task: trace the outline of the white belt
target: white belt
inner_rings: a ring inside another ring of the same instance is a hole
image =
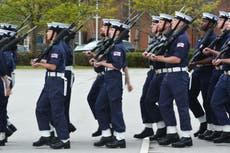
[[[223,70],[223,66],[221,65],[219,66],[215,66],[215,69],[218,70]]]
[[[200,67],[211,66],[211,64],[197,64],[196,67]]]
[[[165,73],[168,72],[167,68],[163,68],[161,69],[156,69],[155,72],[157,74]]]
[[[99,76],[102,76],[106,73],[104,72],[100,72],[96,74]]]
[[[151,64],[149,67],[152,71],[154,68]]]
[[[62,77],[63,78],[64,77],[64,73],[56,72],[47,72],[47,76],[52,77]]]
[[[115,69],[107,67],[105,69],[106,71],[110,71],[115,70]]]
[[[230,75],[230,70],[226,71],[224,71],[225,76],[226,75]]]
[[[187,71],[187,67],[174,67],[170,68],[167,68],[167,71],[168,73],[173,72],[178,72]]]
[[[67,66],[66,65],[65,70],[72,71],[73,70],[73,66]]]

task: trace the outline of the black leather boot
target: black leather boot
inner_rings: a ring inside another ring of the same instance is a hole
[[[69,134],[71,132],[75,132],[76,131],[76,127],[71,123],[68,124]]]
[[[192,146],[193,145],[192,138],[190,137],[182,137],[178,142],[172,143],[172,147],[179,148],[183,148],[187,146]]]
[[[95,142],[94,145],[95,146],[103,146],[107,144],[108,143],[113,142],[114,138],[113,136],[106,137],[102,136],[99,141]]]
[[[9,128],[7,126],[6,131],[6,137],[9,137],[15,132],[13,131]]]
[[[50,145],[50,137],[40,137],[39,140],[33,143],[33,146],[38,147],[46,145]]]
[[[150,141],[158,140],[158,139],[166,136],[166,126],[165,128],[157,129],[156,134],[154,136],[150,137]]]
[[[204,123],[201,123],[198,131],[194,133],[194,136],[197,137],[199,135],[204,133],[207,129],[207,122],[202,122]]]
[[[151,128],[145,128],[141,133],[137,134],[134,135],[134,138],[142,139],[148,137],[155,135],[154,134],[153,129]]]
[[[199,134],[198,138],[204,140],[204,136],[205,137],[210,135],[214,132],[210,130],[206,130],[204,133],[200,134]]]
[[[96,132],[95,130],[94,134],[93,132],[92,135],[92,137],[96,137],[101,135],[102,133],[99,127]]]
[[[5,140],[0,140],[0,146],[5,146]]]
[[[159,145],[168,145],[172,143],[176,142],[180,140],[179,137],[180,136],[176,133],[174,134],[168,134],[164,137],[159,139],[158,140]]]
[[[125,139],[119,140],[118,141],[115,137],[114,141],[111,142],[106,144],[106,147],[109,148],[126,148],[126,143]]]
[[[56,142],[51,144],[50,147],[54,149],[70,149],[70,141],[64,142],[63,142],[60,140]]]
[[[12,124],[11,124],[7,126],[10,130],[11,128],[11,131],[16,132],[17,130],[17,128]]]
[[[221,137],[216,138],[213,140],[215,144],[216,143],[230,143],[230,132],[222,132],[220,136]]]
[[[204,139],[205,140],[211,141],[216,138],[220,137],[220,136],[222,132],[223,131],[216,131],[212,132],[212,134],[205,136]]]

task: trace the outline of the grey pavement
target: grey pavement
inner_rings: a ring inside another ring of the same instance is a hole
[[[140,132],[143,128],[141,121],[139,102],[142,88],[146,75],[147,69],[130,69],[131,81],[135,89],[130,93],[128,93],[124,86],[123,107],[124,117],[127,129],[126,135],[127,147],[126,149],[116,149],[96,148],[92,144],[100,138],[92,138],[90,134],[97,129],[97,123],[94,119],[87,102],[86,98],[89,90],[92,84],[95,79],[96,75],[91,69],[83,70],[74,70],[76,79],[73,87],[71,105],[71,122],[77,127],[77,131],[71,134],[71,149],[63,150],[53,150],[48,147],[36,148],[32,147],[32,142],[39,138],[39,133],[36,121],[35,112],[36,103],[44,83],[44,78],[45,70],[23,70],[16,70],[16,84],[11,97],[10,98],[8,108],[8,113],[12,122],[17,126],[18,130],[14,135],[9,138],[9,143],[5,146],[0,148],[0,153],[32,153],[59,152],[66,153],[64,152],[93,153],[97,152],[104,153],[110,152],[113,153],[140,153],[142,149],[142,140],[137,140],[133,138],[133,134]],[[230,144],[215,145],[212,143],[199,140],[194,137],[194,146],[190,148],[177,149],[169,147],[170,146],[164,147],[160,146],[156,143],[151,143],[150,146],[149,152],[162,153],[179,153],[184,152],[188,153],[196,152],[209,153],[207,152],[216,153],[229,153]],[[198,121],[191,115],[193,127],[194,131],[198,129]]]

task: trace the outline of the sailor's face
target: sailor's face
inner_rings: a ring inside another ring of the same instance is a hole
[[[52,35],[53,31],[54,30],[47,30],[46,34],[46,38],[47,40],[51,40]]]

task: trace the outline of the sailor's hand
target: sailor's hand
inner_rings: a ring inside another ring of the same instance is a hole
[[[207,48],[203,49],[202,53],[203,51],[203,54],[207,55],[211,53],[211,49],[210,48]]]

